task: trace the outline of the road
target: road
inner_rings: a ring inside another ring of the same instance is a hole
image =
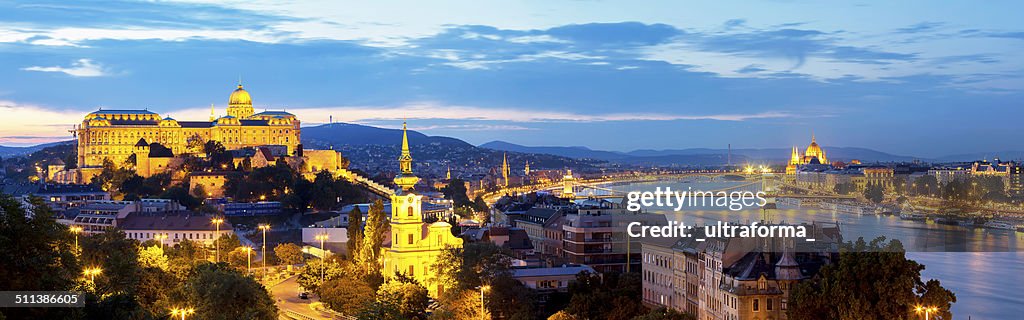
[[[270,288],[271,294],[281,314],[280,319],[332,319],[331,315],[326,313],[314,310],[310,308],[310,304],[316,301],[316,297],[310,294],[310,299],[301,299],[298,297],[299,291],[299,286],[297,282],[297,276],[294,276]]]

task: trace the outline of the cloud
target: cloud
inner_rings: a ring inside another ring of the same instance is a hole
[[[325,120],[332,116],[337,121],[357,123],[365,123],[370,121],[412,119],[479,121],[501,121],[523,123],[566,122],[654,121],[705,120],[726,121],[743,121],[759,119],[786,118],[795,117],[795,115],[785,111],[768,111],[755,113],[699,114],[646,113],[640,112],[618,113],[581,113],[546,110],[515,108],[490,108],[470,106],[447,105],[435,103],[422,102],[395,106],[352,106],[289,108],[288,112],[294,113],[301,119],[314,122],[318,119]],[[209,115],[209,107],[183,110],[175,114],[184,116],[180,119],[203,119]]]
[[[49,67],[33,66],[20,69],[26,71],[51,72],[60,72],[75,77],[97,77],[110,75],[110,73],[105,70],[102,65],[91,60],[82,58],[73,62],[70,67],[53,66]]]
[[[10,101],[0,100],[0,111],[6,119],[17,119],[17,121],[7,121],[4,126],[0,126],[0,144],[30,145],[71,139],[71,133],[65,131],[73,128],[74,124],[81,122],[86,113],[73,110],[62,110],[33,105],[21,104]]]

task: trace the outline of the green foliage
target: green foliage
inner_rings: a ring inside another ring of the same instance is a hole
[[[491,314],[484,309],[481,304],[481,295],[479,290],[454,290],[447,293],[440,298],[440,308],[436,310],[430,315],[429,319],[446,320],[463,320],[492,319]]]
[[[855,191],[856,189],[855,185],[853,183],[849,182],[846,182],[837,184],[833,187],[833,191],[838,194],[845,195],[849,194]]]
[[[565,311],[569,314],[582,319],[628,319],[648,313],[640,300],[642,296],[641,279],[638,273],[617,274],[610,273],[603,276],[582,271],[577,277],[576,281],[570,285],[569,291],[573,294]]]
[[[362,213],[359,207],[354,207],[348,214],[348,221],[347,234],[348,238],[347,247],[348,253],[351,261],[355,262],[360,260],[360,255],[359,255],[362,242],[363,233],[362,224]]]
[[[367,273],[375,273],[379,274],[382,268],[379,264],[379,259],[381,252],[381,246],[388,231],[389,227],[382,200],[377,200],[370,206],[363,237],[362,248],[360,254],[360,260],[363,270]]]
[[[164,254],[164,250],[159,246],[152,246],[148,247],[140,247],[138,259],[139,265],[144,268],[157,268],[166,271],[169,269],[168,258]]]
[[[181,289],[181,297],[197,310],[192,319],[226,320],[241,319],[261,319],[272,320],[278,318],[278,311],[274,301],[264,287],[254,279],[221,264],[201,264],[195,268],[194,274],[184,283]]]
[[[485,304],[487,309],[493,314],[508,319],[533,319],[537,317],[538,309],[534,292],[512,277],[510,273],[502,273],[489,281],[490,290],[485,292]]]
[[[325,261],[321,259],[310,259],[297,278],[297,283],[304,288],[312,292],[320,292],[321,283],[353,274],[351,266],[343,264],[338,261],[333,261],[329,259]]]
[[[864,197],[870,201],[877,204],[882,202],[884,199],[884,186],[880,184],[870,183],[866,185],[864,192]]]
[[[407,319],[423,317],[429,304],[428,290],[424,287],[414,281],[388,281],[381,286],[377,292],[377,301],[382,304],[390,306],[386,310],[397,310],[400,318]]]
[[[364,282],[356,278],[349,275],[350,276],[340,276],[326,282],[322,289],[319,290],[320,301],[327,305],[331,309],[346,315],[355,315],[361,313],[371,304],[375,301],[374,290]]]
[[[302,213],[306,212],[309,208],[314,198],[314,184],[302,178],[297,178],[290,189],[289,193],[284,196],[281,203],[295,211]]]
[[[273,251],[278,260],[287,265],[294,265],[302,263],[304,260],[304,255],[301,248],[297,245],[293,243],[282,243],[275,246]]]
[[[692,315],[679,312],[675,310],[662,307],[657,309],[652,310],[646,314],[639,316],[633,318],[633,320],[696,320],[696,318]]]
[[[34,198],[29,199],[33,205],[32,214],[29,218],[20,202],[7,195],[0,194],[0,275],[0,289],[7,291],[65,291],[75,289],[82,272],[79,262],[71,250],[74,244],[73,236],[65,226],[56,223],[48,206],[42,203],[42,199]],[[49,319],[74,318],[77,311],[65,308],[10,308],[2,310],[3,314],[12,319]]]
[[[953,293],[941,287],[936,279],[926,284],[921,281],[920,273],[924,266],[906,258],[904,248],[898,240],[886,241],[886,237],[880,237],[866,243],[863,238],[842,245],[838,262],[822,268],[817,278],[800,283],[793,290],[787,316],[793,320],[810,319],[906,319],[912,316],[912,307],[926,303],[939,308],[939,313],[930,319],[952,319],[947,312],[956,299]]]
[[[508,274],[511,267],[511,253],[506,249],[501,248],[490,242],[480,242],[476,243],[466,243],[462,248],[446,248],[430,267],[435,272],[428,280],[428,285],[441,285],[447,290],[465,290],[478,287],[486,283],[491,283],[495,278]]]
[[[193,196],[186,188],[178,185],[169,188],[157,197],[161,199],[169,199],[174,200],[192,211],[197,208],[202,204],[201,200]]]
[[[457,178],[449,181],[448,185],[440,190],[444,194],[445,198],[453,201],[455,206],[458,207],[473,205],[467,195],[467,190],[465,186],[465,181]]]
[[[940,187],[938,182],[935,176],[931,175],[926,175],[916,178],[910,187],[915,195],[935,196],[939,194]]]

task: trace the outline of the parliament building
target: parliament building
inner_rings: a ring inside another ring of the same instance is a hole
[[[287,149],[287,155],[294,155],[300,147],[300,121],[291,113],[280,111],[254,112],[250,94],[239,84],[230,96],[225,116],[216,116],[212,105],[209,121],[181,121],[168,117],[161,118],[157,113],[146,110],[98,110],[87,115],[76,132],[78,137],[78,163],[81,168],[94,168],[102,166],[104,159],[109,159],[115,164],[120,166],[143,147],[151,153],[156,149],[172,155],[202,152],[202,144],[211,140],[220,142],[229,150],[261,146],[281,146]],[[161,157],[160,153],[152,156]]]

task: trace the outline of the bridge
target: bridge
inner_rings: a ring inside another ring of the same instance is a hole
[[[659,181],[669,179],[688,179],[695,178],[695,183],[704,178],[711,182],[720,179],[727,175],[736,175],[736,173],[710,173],[706,172],[688,173],[634,175],[598,178],[594,179],[581,179],[573,176],[570,169],[561,181],[505,188],[484,195],[484,199],[489,203],[506,194],[526,193],[540,191],[548,191],[557,196],[569,199],[619,199],[626,196],[626,192],[607,187],[611,184],[643,182],[648,181]],[[771,173],[743,174],[747,178],[746,182],[731,186],[713,190],[699,190],[705,193],[696,196],[711,196],[721,192],[726,192],[746,188],[760,186],[759,191],[765,191],[766,197],[773,198],[816,199],[825,200],[855,200],[857,196],[828,194],[786,182],[777,175]]]

